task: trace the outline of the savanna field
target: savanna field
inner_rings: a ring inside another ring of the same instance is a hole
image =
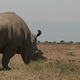
[[[0,74],[0,80],[80,80],[80,44],[39,44],[37,45],[39,49],[40,49],[44,52],[43,57],[44,55],[47,59],[42,60],[40,59],[37,61],[32,61],[29,65],[25,65],[22,60],[20,56],[21,55],[16,54],[10,61],[9,65],[12,69],[8,71],[2,71],[1,69]],[[0,53],[0,68],[2,68],[1,60],[2,56]]]

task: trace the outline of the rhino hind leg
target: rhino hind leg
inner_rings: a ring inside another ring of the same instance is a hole
[[[3,52],[2,62],[3,70],[10,70],[12,68],[8,67],[8,64],[10,60],[15,54],[17,49],[12,47],[6,47]]]
[[[12,56],[8,55],[8,56],[5,54],[3,54],[2,61],[3,70],[10,70],[12,68],[8,67],[8,64],[11,57],[13,57],[13,54]]]

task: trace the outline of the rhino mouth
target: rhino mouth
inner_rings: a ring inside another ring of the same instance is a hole
[[[28,64],[32,61],[37,61],[39,59],[43,60],[44,59],[48,59],[42,55],[44,54],[41,50],[37,50],[35,54],[32,58],[30,57],[24,56],[26,55],[21,55],[23,60],[25,64]]]

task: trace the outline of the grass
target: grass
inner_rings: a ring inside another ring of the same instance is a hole
[[[0,74],[0,80],[6,80],[4,79],[13,80],[56,80],[58,78],[59,79],[63,79],[62,75],[63,76],[64,74],[64,78],[66,78],[66,74],[70,73],[68,74],[75,76],[76,74],[80,74],[80,64],[78,63],[76,63],[75,59],[74,61],[70,60],[64,61],[65,60],[61,60],[55,59],[57,60],[53,59],[50,59],[52,60],[39,60],[36,62],[31,62],[31,64],[24,66],[26,65],[20,65],[22,64],[18,65],[16,63],[15,67],[13,63],[10,63],[11,67],[13,67],[13,69],[9,71],[1,71]],[[73,80],[78,80],[76,79],[70,79]],[[79,80],[80,78],[78,79]]]
[[[62,45],[58,44],[60,45],[38,45],[38,49],[39,48],[44,51],[44,56],[45,56],[49,59],[47,60],[39,60],[35,62],[36,61],[31,62],[29,65],[25,65],[22,60],[20,56],[21,55],[15,55],[11,60],[9,65],[12,69],[9,71],[0,71],[0,80],[6,80],[4,79],[11,80],[80,80],[80,56],[79,58],[80,53],[79,55],[80,50],[79,47],[80,49],[79,45]],[[67,55],[66,54],[67,51],[72,50],[70,49],[74,47],[75,48],[75,52],[74,50],[75,56]],[[0,67],[2,67],[1,62],[1,58],[0,61]]]

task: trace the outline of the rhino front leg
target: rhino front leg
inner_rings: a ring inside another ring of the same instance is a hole
[[[3,52],[2,62],[3,70],[10,70],[12,68],[8,67],[8,64],[11,58],[15,55],[17,48],[10,47],[6,47]]]
[[[29,64],[31,60],[31,58],[28,58],[30,57],[23,55],[25,54],[21,54],[21,56],[25,64]]]

